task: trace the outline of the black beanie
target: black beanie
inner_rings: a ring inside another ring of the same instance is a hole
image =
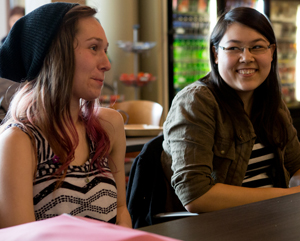
[[[18,20],[13,26],[2,46],[0,48],[0,77],[8,79],[17,82],[21,82],[27,80],[29,81],[34,79],[39,74],[45,57],[48,51],[53,39],[58,31],[64,16],[69,10],[79,4],[56,2],[58,3],[52,3],[46,4],[36,9]]]

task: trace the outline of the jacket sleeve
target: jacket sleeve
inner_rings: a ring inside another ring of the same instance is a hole
[[[297,131],[294,127],[292,122],[292,118],[288,109],[284,103],[282,103],[282,107],[280,111],[284,118],[285,123],[287,130],[288,138],[288,142],[284,150],[284,165],[286,169],[289,173],[291,178],[294,174],[294,173],[300,169],[300,145],[299,140],[297,135]]]
[[[213,155],[214,137],[216,129],[216,115],[220,113],[218,105],[212,93],[207,87],[199,85],[192,85],[187,87],[177,94],[172,103],[167,119],[164,124],[164,134],[165,142],[163,143],[165,155],[171,158],[173,174],[171,178],[171,183],[174,188],[176,193],[183,205],[185,205],[201,196],[209,190],[214,185],[214,181],[211,175],[213,168]]]

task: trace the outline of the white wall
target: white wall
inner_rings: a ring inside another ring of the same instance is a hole
[[[39,7],[45,4],[50,3],[51,3],[51,0],[25,0],[25,10],[26,14]]]
[[[126,100],[134,99],[134,88],[123,85],[119,80],[119,76],[123,73],[133,73],[133,54],[125,52],[121,49],[117,47],[117,41],[120,40],[129,41],[133,41],[133,25],[138,23],[138,7],[137,0],[87,0],[86,3],[89,6],[98,8],[97,18],[98,18],[106,33],[107,38],[109,42],[108,54],[111,60],[112,69],[106,74],[106,82],[113,85],[113,82],[116,82],[118,86],[118,94],[124,94]]]
[[[7,8],[6,1],[1,0],[0,3],[0,40],[7,35],[7,17],[6,12]]]

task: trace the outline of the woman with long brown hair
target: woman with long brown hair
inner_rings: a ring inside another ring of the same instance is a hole
[[[65,213],[77,216],[82,216],[131,227],[131,220],[126,206],[125,191],[124,159],[126,144],[122,116],[112,109],[98,107],[97,103],[103,85],[105,72],[111,68],[107,55],[108,43],[105,33],[98,20],[94,17],[96,10],[90,7],[67,3],[51,3],[42,6],[21,18],[13,27],[0,50],[0,76],[23,84],[12,100],[6,117],[1,127],[0,144],[0,226],[5,227],[53,217]]]

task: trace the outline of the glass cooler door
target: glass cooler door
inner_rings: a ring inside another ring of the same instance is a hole
[[[278,59],[279,73],[281,80],[282,88],[282,92],[284,100],[289,107],[298,106],[300,98],[300,82],[299,69],[297,73],[296,65],[299,67],[299,57],[297,54],[299,47],[298,43],[299,39],[299,32],[297,27],[299,23],[300,13],[300,1],[294,1],[290,0],[286,1],[278,1],[274,0],[270,2],[270,19],[272,23],[277,40],[278,54]]]

